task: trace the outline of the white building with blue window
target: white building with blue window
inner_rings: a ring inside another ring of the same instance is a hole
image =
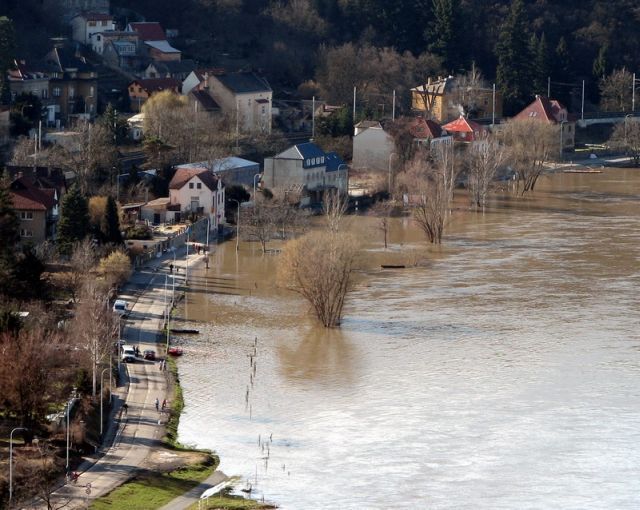
[[[326,152],[312,142],[296,144],[271,158],[265,158],[264,165],[263,186],[270,189],[279,190],[293,190],[302,192],[303,200],[303,205],[313,202],[321,201],[324,191],[334,188],[346,193],[348,184],[348,167],[340,157],[334,152]]]

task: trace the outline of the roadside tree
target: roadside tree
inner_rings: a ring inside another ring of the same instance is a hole
[[[615,70],[608,76],[602,78],[600,82],[600,89],[601,99],[600,103],[602,110],[607,111],[622,112],[631,111],[632,105],[633,75],[625,68]]]
[[[131,274],[131,262],[129,257],[125,252],[120,249],[114,251],[100,261],[100,270],[103,274],[105,278],[105,284],[110,288],[124,284],[128,279]]]
[[[612,147],[623,151],[632,158],[635,166],[640,165],[640,121],[635,118],[625,119],[625,122],[616,124],[611,136],[609,143]]]

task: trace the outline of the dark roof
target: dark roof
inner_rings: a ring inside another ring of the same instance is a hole
[[[166,40],[166,36],[164,31],[160,23],[154,22],[137,22],[129,24],[129,28],[133,31],[137,32],[141,40],[146,41],[157,41]]]
[[[54,190],[42,189],[37,188],[32,180],[26,177],[20,177],[12,182],[10,186],[10,193],[12,200],[15,209],[22,210],[36,210],[47,211],[55,206]]]
[[[302,157],[304,159],[320,157],[326,156],[325,155],[324,151],[312,142],[306,142],[304,143],[298,144],[295,146],[298,151]]]
[[[64,72],[69,69],[76,69],[79,71],[89,71],[93,70],[93,66],[87,63],[84,57],[78,57],[73,49],[66,47],[55,47],[46,57],[47,62],[54,63],[58,72]]]
[[[338,154],[334,152],[327,152],[325,158],[325,160],[327,171],[337,171],[340,167],[342,165],[346,164],[342,158]]]
[[[174,74],[181,73],[189,73],[195,69],[195,61],[190,59],[187,59],[179,61],[153,62],[149,65],[153,65],[159,72],[164,73]]]
[[[231,73],[215,74],[216,78],[228,89],[236,93],[267,92],[272,90],[265,78],[258,77],[254,72],[238,72],[236,73]]]
[[[177,91],[180,87],[180,82],[173,78],[154,78],[150,79],[143,79],[135,80],[128,85],[130,85],[135,83],[139,84],[142,88],[150,94],[156,92],[167,90],[172,90]]]
[[[442,127],[434,121],[430,119],[426,120],[420,116],[413,121],[410,127],[410,132],[413,137],[419,139],[428,139],[437,138],[442,135]]]
[[[218,179],[207,169],[199,167],[184,167],[182,168],[178,168],[175,173],[169,184],[169,189],[180,189],[186,185],[193,177],[197,176],[211,191],[215,191],[217,189]]]
[[[8,164],[5,169],[11,179],[16,179],[20,177],[26,177],[30,179],[36,187],[43,189],[50,188],[61,190],[66,189],[66,181],[63,171],[57,168],[45,167],[21,166]]]
[[[220,110],[220,106],[218,104],[208,92],[203,90],[194,90],[189,93],[194,99],[202,108],[206,112]]]

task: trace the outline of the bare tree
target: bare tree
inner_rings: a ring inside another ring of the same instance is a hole
[[[353,284],[352,274],[357,260],[358,248],[354,238],[344,233],[320,232],[313,232],[288,242],[285,246],[278,268],[278,281],[281,286],[300,294],[310,303],[316,315],[325,327],[334,327],[340,324],[345,299]]]
[[[337,233],[340,229],[343,221],[343,219],[348,207],[348,197],[343,193],[338,190],[329,190],[324,193],[323,207],[323,211],[327,225],[328,230],[333,233]]]
[[[633,82],[633,75],[625,68],[615,70],[608,76],[602,78],[600,83],[601,103],[601,108],[606,111],[610,111],[621,112],[630,111],[632,107],[632,90],[635,85]]]
[[[407,193],[414,220],[430,242],[439,245],[441,242],[459,170],[454,154],[453,146],[440,145],[429,153],[422,151],[414,158],[406,172],[402,176],[400,184]]]
[[[505,160],[505,150],[503,146],[499,144],[497,140],[489,137],[486,137],[471,144],[468,150],[466,159],[468,174],[468,179],[467,183],[470,192],[473,205],[484,210],[489,189],[499,169],[503,164]]]
[[[92,374],[92,394],[95,398],[97,391],[97,374],[98,366],[107,359],[118,331],[118,321],[108,308],[108,299],[102,288],[94,280],[88,280],[82,290],[81,297],[71,329],[72,337],[78,342],[78,346],[85,350],[88,356],[88,360]]]
[[[394,206],[392,201],[378,201],[370,209],[371,214],[376,217],[376,229],[380,231],[383,235],[384,243],[384,248],[387,249],[388,245],[388,236],[390,225],[390,221],[391,213]]]
[[[507,148],[507,162],[515,172],[517,182],[516,193],[522,194],[534,190],[537,181],[542,174],[546,164],[559,149],[558,126],[535,119],[525,119],[523,120],[513,120],[506,123],[501,133],[504,144]]]
[[[95,268],[97,261],[97,256],[94,247],[89,239],[84,240],[74,244],[72,255],[63,277],[64,285],[74,303],[78,301],[80,291],[86,279],[90,277],[91,270]]]
[[[623,150],[627,154],[633,158],[634,165],[637,166],[640,164],[640,121],[634,118],[625,118],[624,122],[616,125],[612,133],[609,143],[611,146],[619,150]]]
[[[241,221],[243,234],[249,238],[260,242],[263,255],[265,253],[267,244],[273,236],[276,226],[276,220],[275,207],[269,200],[263,199],[254,200],[253,207],[241,209]]]
[[[34,496],[44,504],[48,510],[59,510],[69,506],[72,499],[53,495],[60,488],[60,476],[64,471],[64,462],[62,458],[56,455],[55,451],[49,444],[40,439],[37,443],[39,458],[18,466],[19,475],[22,481],[20,485],[24,487],[25,497],[32,497]]]

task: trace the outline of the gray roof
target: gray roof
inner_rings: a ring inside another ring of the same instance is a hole
[[[269,92],[272,90],[265,78],[258,77],[254,72],[238,72],[236,73],[226,73],[214,76],[227,88],[236,93]]]
[[[194,60],[188,59],[177,61],[153,62],[149,65],[153,65],[158,71],[165,73],[177,74],[178,73],[189,73],[194,70],[196,66]]]

